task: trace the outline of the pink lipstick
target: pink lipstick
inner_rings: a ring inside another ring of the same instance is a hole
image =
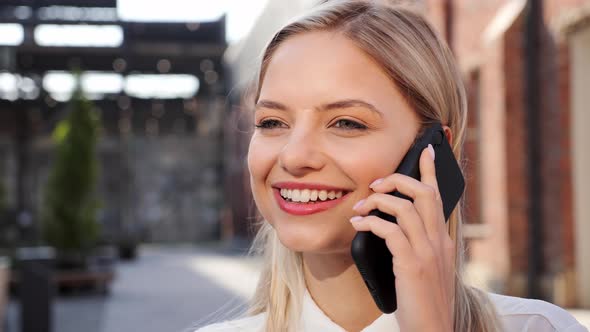
[[[273,184],[273,193],[280,208],[284,211],[290,214],[299,216],[304,215],[308,215],[321,212],[329,209],[343,202],[348,196],[349,190],[325,185],[305,183],[285,182]],[[331,199],[323,201],[319,199],[315,201],[305,202],[295,202],[288,200],[281,196],[280,189],[299,189],[322,190],[339,192],[343,192],[340,198]]]

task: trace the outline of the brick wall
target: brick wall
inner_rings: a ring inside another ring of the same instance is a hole
[[[529,166],[530,150],[527,145],[535,143],[528,141],[527,119],[524,101],[524,63],[523,59],[524,47],[523,33],[524,25],[524,16],[520,15],[504,35],[504,59],[503,63],[506,88],[505,120],[506,126],[506,157],[508,218],[507,223],[508,241],[510,256],[510,277],[506,291],[512,294],[523,296],[526,289],[524,281],[528,267],[529,244],[528,237],[529,231],[528,227],[530,208],[530,202],[528,190],[529,184]]]
[[[522,0],[496,0],[478,1],[460,0],[452,1],[452,15],[446,15],[442,1],[429,0],[426,7],[426,15],[444,37],[448,19],[452,20],[452,47],[464,74],[470,100],[470,117],[479,117],[479,121],[470,120],[465,149],[467,179],[466,216],[471,219],[479,219],[487,228],[486,237],[469,239],[470,266],[481,268],[476,284],[513,295],[526,296],[529,246],[528,242],[530,209],[529,178],[529,152],[528,131],[524,94],[524,10],[499,27],[495,18],[525,4]],[[562,305],[575,305],[575,270],[571,175],[571,157],[569,137],[570,117],[569,57],[566,37],[559,28],[562,21],[580,8],[590,6],[587,0],[545,0],[543,4],[543,20],[539,75],[541,82],[539,101],[540,131],[537,144],[542,146],[540,170],[542,180],[540,196],[542,235],[543,275],[539,276],[546,298]]]

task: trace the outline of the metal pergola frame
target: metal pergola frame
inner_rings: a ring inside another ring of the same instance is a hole
[[[194,74],[200,81],[199,90],[194,98],[161,100],[132,98],[122,93],[114,95],[105,95],[103,99],[94,101],[95,106],[101,109],[106,134],[116,136],[119,120],[125,117],[129,120],[134,135],[145,135],[145,120],[150,117],[160,121],[163,134],[170,131],[175,121],[185,121],[187,134],[195,133],[201,109],[196,111],[185,105],[198,101],[200,107],[206,106],[208,102],[226,93],[226,72],[222,64],[222,56],[227,47],[225,36],[225,15],[215,22],[135,22],[116,20],[107,21],[54,19],[47,20],[40,18],[39,11],[48,6],[59,6],[89,8],[116,8],[116,0],[1,0],[0,5],[0,23],[16,23],[23,26],[24,34],[23,44],[15,46],[0,46],[0,70],[32,78],[40,90],[39,97],[34,100],[18,99],[14,101],[0,100],[0,137],[9,137],[15,143],[16,181],[16,211],[27,210],[27,201],[24,183],[30,161],[29,152],[33,137],[48,135],[67,104],[50,99],[48,91],[44,91],[41,83],[43,75],[49,71],[86,71],[115,72],[122,75],[133,74]],[[34,38],[35,27],[41,24],[80,25],[119,25],[123,32],[123,43],[117,47],[51,47],[36,45]],[[166,105],[165,115],[155,116],[151,109],[154,103]],[[217,78],[216,82],[207,82],[206,73],[214,69]],[[158,68],[158,63],[165,59],[169,65],[164,72]],[[127,98],[132,107],[122,107],[118,101],[122,98]],[[24,8],[28,15],[17,15],[17,11]],[[201,66],[203,60],[208,60],[208,69]],[[123,67],[117,66],[115,62],[126,63]]]

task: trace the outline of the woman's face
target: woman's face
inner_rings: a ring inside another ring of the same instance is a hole
[[[419,129],[419,118],[406,103],[395,85],[375,63],[342,34],[330,32],[314,32],[295,36],[284,42],[275,52],[265,74],[254,113],[256,129],[251,139],[248,155],[248,164],[254,198],[262,217],[274,227],[282,243],[293,251],[324,253],[349,252],[351,242],[356,232],[348,220],[354,215],[352,208],[354,204],[372,193],[369,186],[372,181],[393,173],[413,141]]]

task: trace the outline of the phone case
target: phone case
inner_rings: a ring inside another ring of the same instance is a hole
[[[424,148],[431,144],[435,151],[435,165],[437,180],[442,201],[445,218],[447,220],[463,193],[465,185],[464,178],[445,135],[442,126],[437,123],[426,129],[422,135],[414,144],[401,162],[396,172],[410,176],[416,179],[420,180],[419,165],[419,158]],[[381,311],[385,313],[394,312],[397,308],[397,303],[395,285],[395,277],[392,270],[392,256],[383,239],[368,231],[362,231],[357,233],[352,242],[351,249],[352,257],[368,288],[375,302]],[[396,224],[396,218],[378,210],[374,210],[369,213]],[[394,191],[389,194],[402,198],[411,200],[412,199],[398,192]]]

